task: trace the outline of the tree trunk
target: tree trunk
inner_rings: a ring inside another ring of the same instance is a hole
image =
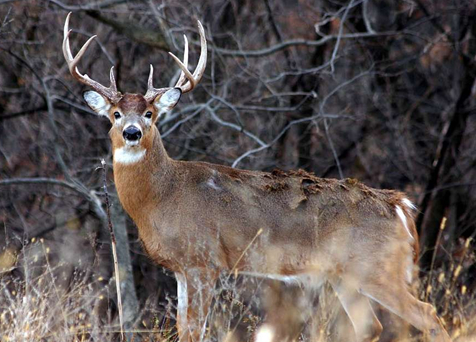
[[[419,206],[421,211],[417,219],[417,225],[421,239],[421,251],[428,251],[422,255],[420,265],[423,271],[431,266],[431,262],[434,249],[439,247],[436,244],[441,222],[444,216],[446,216],[450,206],[451,193],[458,190],[454,188],[438,189],[442,185],[456,181],[459,177],[453,170],[458,161],[459,154],[459,150],[466,127],[467,121],[469,116],[472,112],[469,103],[476,75],[476,67],[474,62],[469,56],[474,56],[476,52],[476,45],[473,41],[469,46],[469,50],[466,54],[459,52],[462,60],[464,71],[460,84],[460,93],[457,99],[447,132],[444,134],[444,138],[436,153],[434,165],[422,199]],[[468,20],[470,27],[470,36],[476,36],[476,32],[475,13],[472,13]],[[464,35],[460,33],[460,39],[464,39]]]
[[[116,239],[117,247],[117,254],[119,267],[121,292],[123,307],[124,326],[125,330],[130,330],[133,326],[138,317],[139,308],[139,304],[135,288],[132,265],[129,250],[129,245],[126,221],[127,217],[117,198],[112,199],[111,214],[111,218]],[[132,338],[132,333],[127,333],[126,337],[129,342]],[[134,340],[137,341],[137,336],[134,336]]]

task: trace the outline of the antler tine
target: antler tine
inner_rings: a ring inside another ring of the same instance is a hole
[[[146,93],[144,97],[147,102],[151,102],[158,95],[164,92],[170,88],[157,88],[157,89],[153,87],[153,72],[154,70],[152,64],[150,64],[150,71],[148,79],[148,88]]]
[[[185,78],[189,80],[189,82],[193,82],[193,86],[192,89],[195,85],[195,81],[194,77],[185,64],[181,62],[179,58],[174,55],[173,53],[169,52],[169,54],[175,61],[178,65],[182,71],[179,81],[181,81],[182,77],[182,75],[184,76],[183,79],[185,79]],[[177,81],[176,87],[179,86],[177,87],[183,88],[184,86],[183,84],[179,84]],[[182,90],[184,93],[183,89]]]
[[[189,72],[187,67],[188,61],[188,52],[187,55],[187,60],[184,59],[185,64],[181,62],[175,55],[170,52],[168,53],[171,55],[182,71],[180,79],[182,79],[182,74],[190,81],[183,85],[176,85],[182,89],[182,93],[190,92],[200,81],[202,77],[205,70],[207,59],[207,44],[205,36],[204,29],[200,21],[197,20],[201,44],[201,51],[199,61],[195,70],[193,74]],[[188,51],[188,44],[186,44],[187,49]]]
[[[63,46],[63,52],[64,56],[67,61],[72,60],[73,58],[69,44],[69,35],[71,31],[69,29],[69,21],[71,13],[70,11],[67,16],[64,26],[64,34],[62,48]],[[68,65],[69,67],[69,62]]]
[[[186,36],[187,35],[183,35],[184,41],[184,61],[183,63],[186,69],[188,70],[188,40]],[[179,87],[183,85],[185,80],[186,80],[185,71],[184,73],[183,69],[178,80],[175,86],[175,87]]]
[[[203,26],[199,20],[197,20],[197,22],[199,30],[201,45],[201,51],[199,61],[195,71],[193,75],[197,83],[200,81],[204,73],[206,67],[207,59],[207,43]]]
[[[150,70],[148,80],[148,92],[151,89],[153,89],[153,70],[154,72],[153,66],[154,65],[150,64]]]
[[[207,44],[203,27],[201,23],[197,20],[201,43],[201,51],[199,61],[193,75],[188,69],[188,58],[189,60],[188,51],[189,51],[187,38],[184,34],[184,60],[183,62],[171,52],[168,52],[181,69],[181,74],[175,86],[181,89],[182,93],[191,91],[200,81],[205,70],[207,59]],[[150,71],[148,81],[148,89],[144,97],[149,102],[153,100],[158,94],[165,92],[168,88],[161,88],[157,89],[153,87],[153,66],[150,64]]]
[[[82,83],[91,87],[99,93],[103,95],[116,104],[122,98],[122,94],[117,91],[117,87],[114,76],[112,67],[110,71],[111,86],[108,88],[93,80],[86,74],[82,75],[79,71],[77,67],[80,60],[96,35],[90,37],[74,58],[71,50],[69,38],[71,31],[69,28],[69,23],[71,12],[67,15],[64,27],[64,37],[62,47],[64,56],[71,74],[75,78]]]

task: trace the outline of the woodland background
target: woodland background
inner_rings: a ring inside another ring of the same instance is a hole
[[[97,117],[85,104],[80,94],[86,89],[70,77],[61,49],[64,20],[71,10],[72,48],[76,52],[89,36],[99,35],[82,60],[80,70],[108,86],[108,71],[113,64],[120,91],[145,93],[149,64],[155,65],[155,86],[168,86],[178,78],[178,69],[166,52],[183,53],[182,33],[191,41],[191,65],[198,60],[199,45],[195,20],[203,22],[209,44],[209,58],[206,73],[197,89],[183,97],[176,109],[158,124],[168,153],[175,159],[207,161],[241,168],[262,170],[303,168],[321,177],[357,178],[369,186],[404,190],[418,207],[417,222],[421,237],[420,280],[415,287],[421,298],[434,303],[451,334],[461,340],[476,330],[475,305],[476,269],[473,239],[476,233],[476,38],[476,4],[468,0],[201,0],[197,1],[117,0],[81,1],[39,0],[0,0],[0,340],[46,340],[117,340],[117,312],[104,198],[102,160],[107,160],[107,186],[112,199],[111,211],[118,242],[126,322],[133,340],[172,340],[174,332],[175,280],[167,271],[154,265],[143,253],[134,225],[123,212],[114,194],[108,120]],[[249,339],[257,325],[271,315],[261,308],[274,304],[286,336],[303,339],[340,340],[331,318],[346,316],[339,307],[333,308],[334,315],[319,314],[312,324],[303,316],[299,289],[269,282],[238,278],[217,288],[215,340]],[[377,309],[384,318],[384,342],[397,338],[401,321]],[[306,305],[319,311],[326,293]],[[271,301],[263,292],[269,288],[279,289]]]

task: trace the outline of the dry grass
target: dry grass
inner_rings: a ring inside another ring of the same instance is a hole
[[[114,330],[114,324],[100,324],[103,319],[94,315],[94,310],[104,298],[104,294],[97,290],[102,280],[86,283],[87,275],[76,272],[66,288],[64,279],[59,279],[62,273],[61,264],[51,268],[46,255],[50,252],[47,247],[41,249],[42,245],[36,245],[27,249],[19,262],[21,263],[11,272],[3,275],[0,282],[0,341],[107,341]],[[41,251],[44,257],[40,258],[37,253]],[[39,260],[47,262],[39,265]]]
[[[41,241],[24,248],[18,260],[7,249],[0,258],[4,266],[8,264],[5,260],[10,260],[10,267],[3,267],[0,276],[0,341],[62,341],[120,341],[120,336],[115,299],[114,286],[109,287],[109,282],[95,277],[93,273],[77,272],[66,282],[61,278],[63,264],[52,266],[48,260],[48,249]],[[263,339],[270,330],[282,341],[342,342],[354,340],[352,327],[332,290],[325,285],[318,293],[305,293],[300,286],[285,286],[278,282],[254,278],[235,277],[223,277],[217,285],[213,309],[208,318],[209,325],[205,340],[234,342],[252,340],[259,334]],[[475,258],[469,254],[445,266],[433,270],[422,283],[430,282],[431,286],[419,286],[419,297],[436,305],[443,321],[454,341],[476,341],[476,301],[472,292],[465,284],[470,275],[464,273],[467,258]],[[156,313],[156,317],[169,317],[145,321],[138,317],[135,331],[129,331],[128,337],[133,341],[175,341],[173,298],[171,305]],[[418,342],[429,341],[428,337],[413,329],[393,315],[375,305],[384,326],[384,333],[380,341],[408,341]],[[141,313],[144,317],[154,315],[153,309],[146,306]]]

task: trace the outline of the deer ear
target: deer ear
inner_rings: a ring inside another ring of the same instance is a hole
[[[173,88],[168,90],[164,93],[165,94],[160,95],[155,98],[153,103],[159,113],[159,115],[169,111],[173,109],[180,99],[182,92],[180,88]]]
[[[111,104],[109,100],[105,97],[98,93],[94,91],[87,91],[85,92],[84,92],[83,96],[85,100],[91,109],[95,111],[98,115],[108,117],[108,111],[111,107]]]

